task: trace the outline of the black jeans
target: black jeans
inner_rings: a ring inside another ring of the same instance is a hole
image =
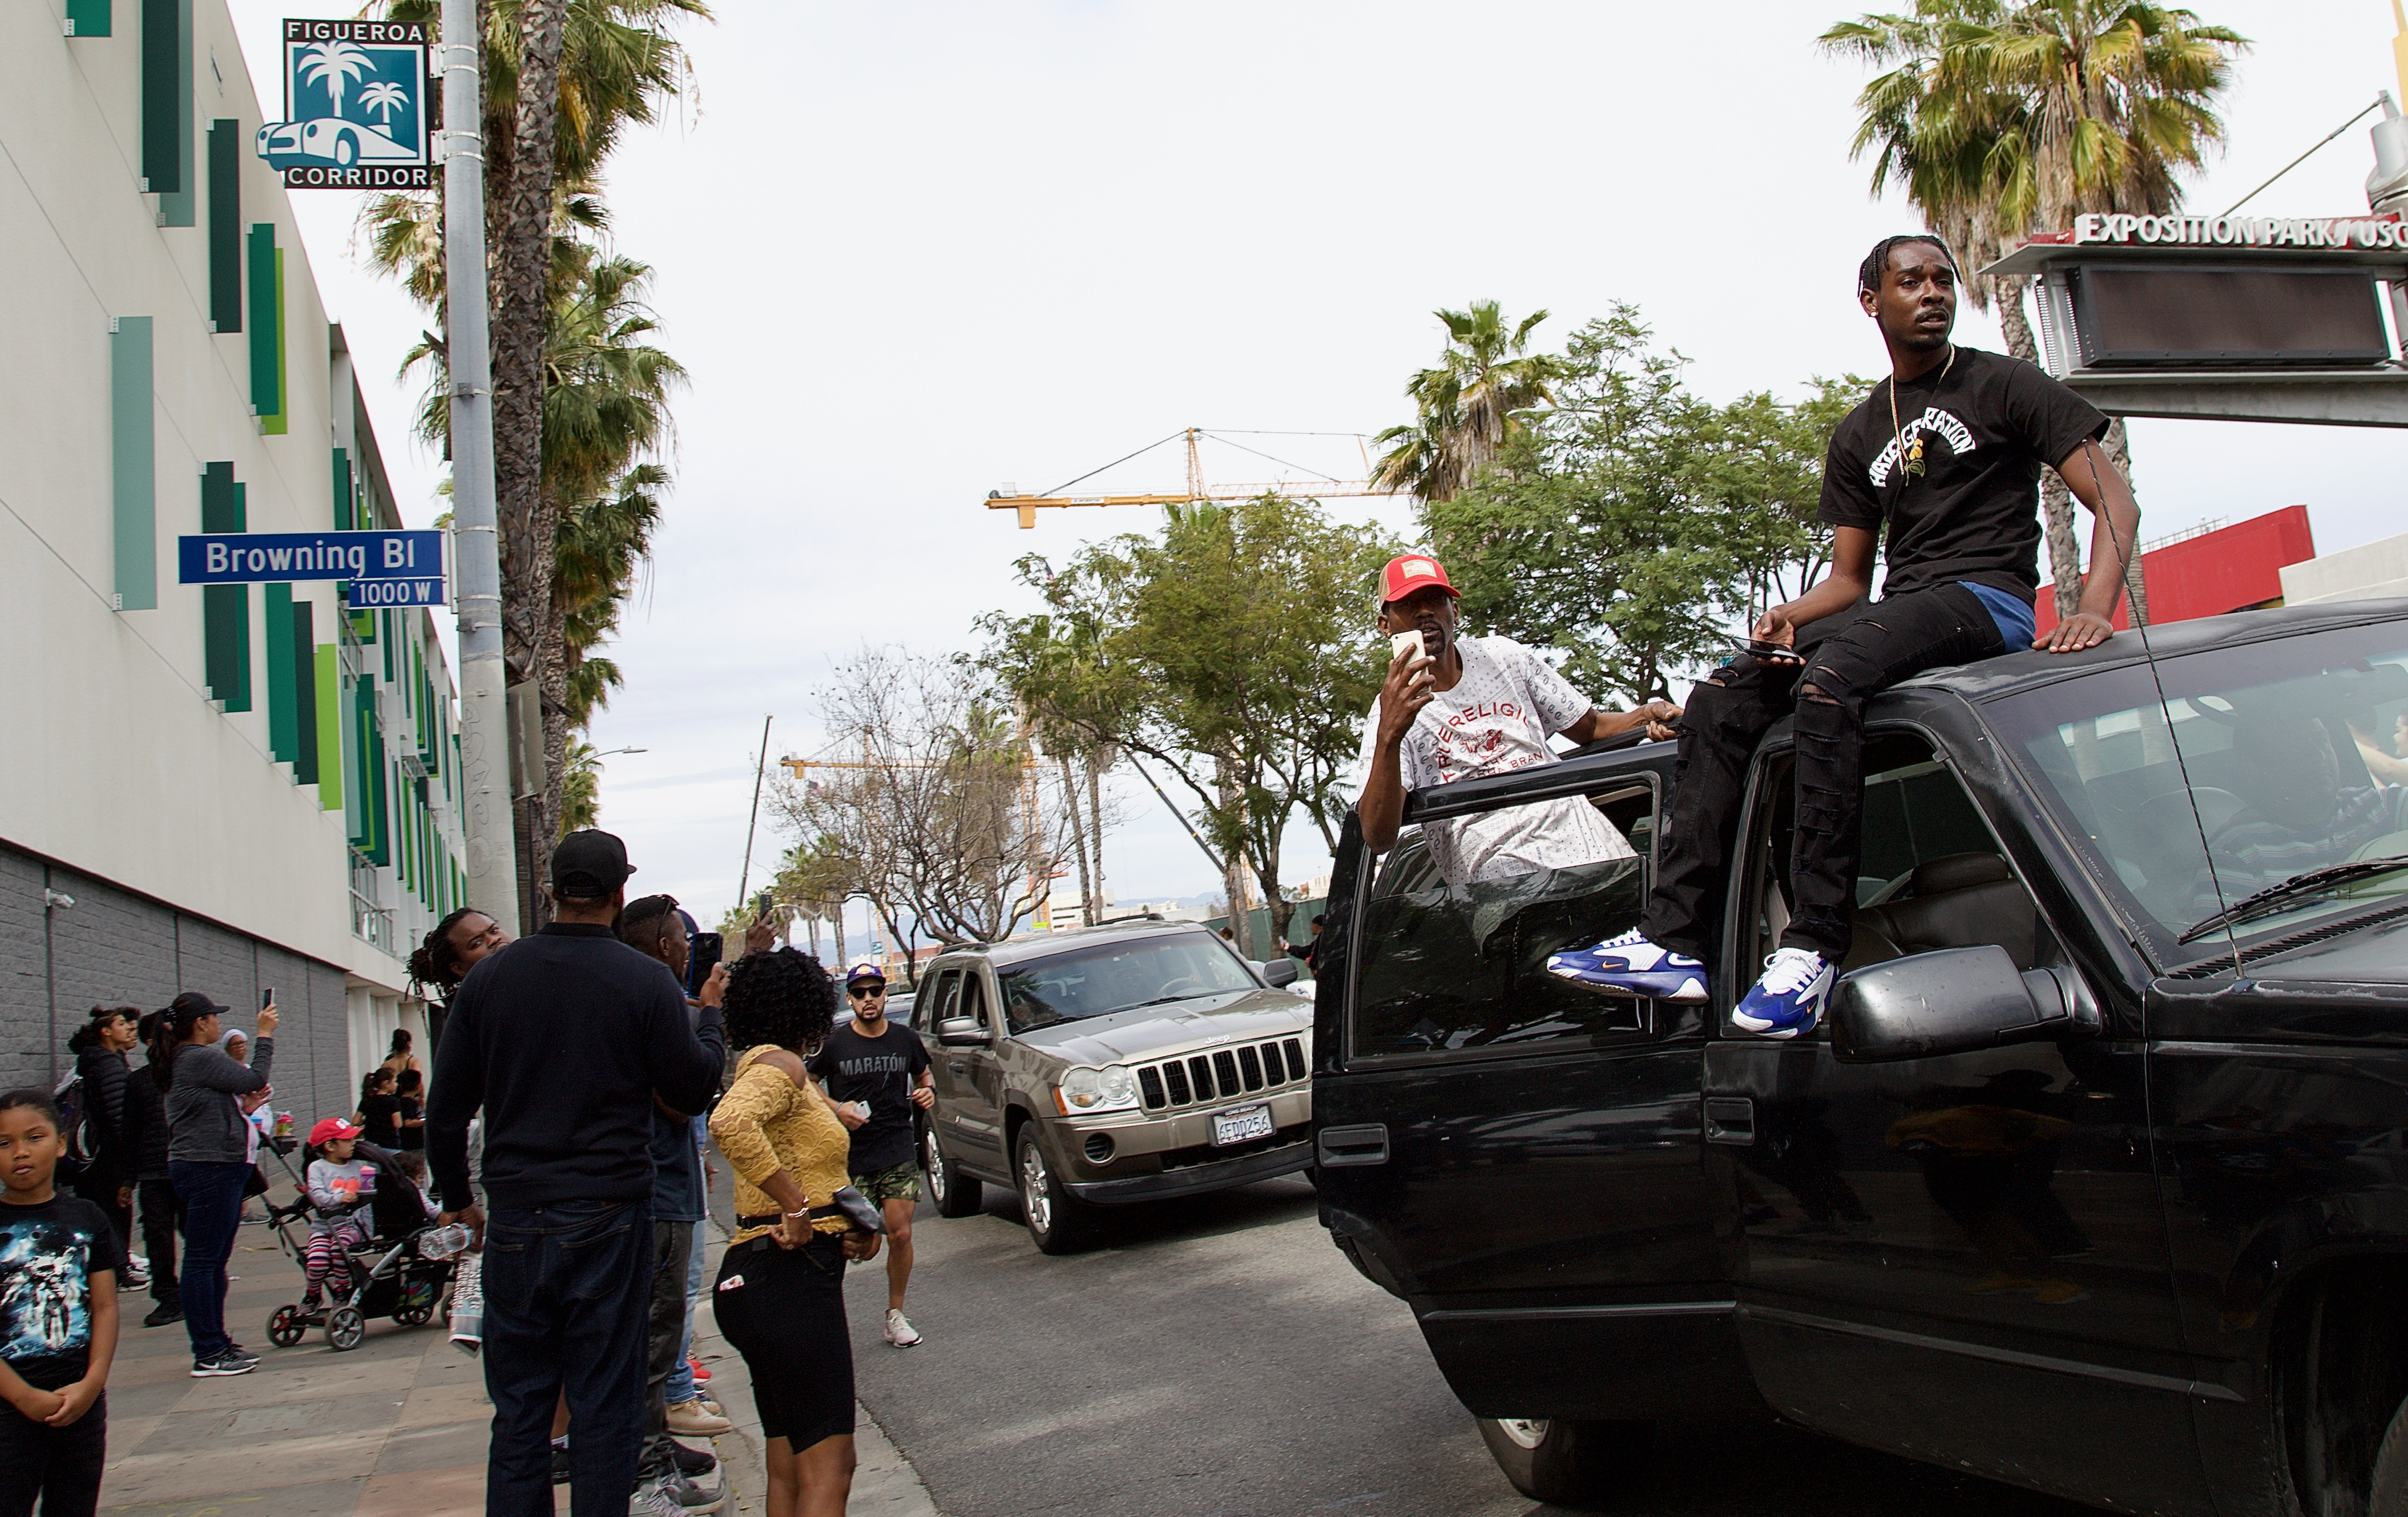
[[[179,1295],[195,1360],[213,1359],[234,1346],[223,1327],[223,1308],[228,1283],[226,1267],[236,1240],[246,1185],[253,1169],[247,1162],[169,1161],[171,1180],[185,1212],[185,1247]]]
[[[145,1179],[136,1184],[142,1235],[150,1267],[150,1294],[156,1305],[180,1308],[180,1295],[177,1273],[178,1238],[184,1211],[171,1182],[164,1179]]]
[[[2000,655],[2006,649],[1988,609],[1970,590],[1952,584],[1861,604],[1801,628],[1798,640],[1805,666],[1769,664],[1743,654],[1693,688],[1681,725],[1672,803],[1663,859],[1641,927],[1650,942],[1712,962],[1718,938],[1748,765],[1759,738],[1784,714],[1796,713],[1796,823],[1791,848],[1792,916],[1781,944],[1813,951],[1837,963],[1850,946],[1861,840],[1863,708],[1867,697],[1919,672]]]
[[[495,1209],[488,1224],[482,1259],[484,1374],[494,1413],[488,1456],[487,1517],[548,1517],[553,1509],[550,1445],[551,1419],[565,1387],[572,1422],[570,1451],[572,1508],[581,1517],[628,1511],[644,1434],[646,1322],[650,1304],[653,1236],[649,1202],[591,1201],[537,1209]]]
[[[91,1517],[95,1510],[106,1460],[107,1399],[105,1391],[79,1420],[63,1428],[53,1428],[27,1417],[11,1407],[0,1402],[0,1517],[32,1517],[38,1497],[43,1517]]]
[[[657,1221],[653,1224],[652,1252],[650,1259],[646,1405],[646,1442],[642,1464],[643,1473],[652,1474],[666,1467],[672,1459],[666,1425],[666,1385],[679,1360],[683,1342],[689,1267],[695,1223]]]

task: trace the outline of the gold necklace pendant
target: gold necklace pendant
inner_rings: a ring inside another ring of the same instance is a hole
[[[1924,475],[1927,466],[1924,455],[1924,438],[1919,433],[1911,442],[1901,466],[1902,477],[1909,479]]]

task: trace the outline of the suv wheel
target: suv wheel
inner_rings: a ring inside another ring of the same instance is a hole
[[[1521,1495],[1536,1501],[1593,1510],[1629,1494],[1644,1471],[1652,1426],[1643,1423],[1483,1419],[1478,1419],[1482,1435],[1501,1471]]]
[[[927,1178],[929,1194],[940,1217],[954,1219],[974,1215],[982,1209],[983,1196],[982,1181],[958,1171],[943,1156],[933,1124],[923,1129],[921,1139],[921,1162]]]
[[[1063,1192],[1046,1162],[1033,1124],[1023,1128],[1017,1139],[1014,1171],[1026,1225],[1037,1249],[1047,1254],[1069,1253],[1086,1246],[1092,1230],[1092,1214],[1089,1208]]]
[[[2388,1425],[2375,1458],[2367,1510],[2370,1517],[2408,1517],[2408,1402],[2403,1402]]]

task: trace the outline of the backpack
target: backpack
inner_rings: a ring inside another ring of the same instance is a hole
[[[99,1136],[93,1128],[84,1082],[79,1072],[71,1072],[54,1087],[53,1098],[61,1115],[61,1129],[67,1147],[56,1168],[58,1173],[71,1177],[83,1175],[99,1158]]]

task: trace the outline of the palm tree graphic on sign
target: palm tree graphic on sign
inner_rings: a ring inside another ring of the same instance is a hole
[[[407,108],[409,103],[407,92],[398,84],[384,79],[366,85],[360,95],[360,104],[364,109],[378,116],[381,123],[389,129],[392,116],[394,112]]]
[[[330,94],[333,116],[341,116],[343,96],[348,81],[375,72],[375,63],[366,51],[351,43],[338,41],[313,45],[304,51],[298,74],[303,83],[322,82]]]

